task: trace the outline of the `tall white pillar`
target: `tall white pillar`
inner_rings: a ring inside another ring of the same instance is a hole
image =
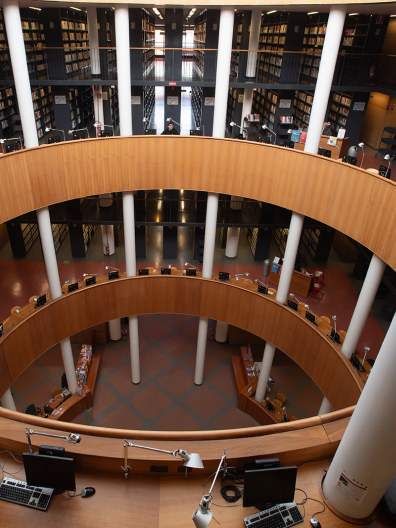
[[[239,236],[240,232],[240,228],[233,227],[229,227],[227,231],[227,239],[225,251],[225,256],[229,258],[234,258],[237,256],[238,248]]]
[[[250,28],[249,43],[249,50],[247,62],[246,74],[246,78],[254,80],[256,74],[257,56],[257,52],[259,45],[259,39],[261,20],[262,8],[256,8],[252,9],[251,22]]]
[[[278,302],[286,303],[296,259],[304,221],[304,216],[300,214],[293,212],[290,224],[282,267],[276,298]]]
[[[120,115],[120,136],[126,136],[132,135],[132,121],[131,98],[131,83],[130,60],[129,14],[128,5],[121,5],[117,4],[115,7],[115,21],[116,43],[117,72],[118,84],[119,113]]]
[[[66,338],[60,342],[60,345],[62,356],[64,368],[68,385],[68,389],[71,393],[76,394],[77,386],[74,361],[72,352],[72,348],[70,338]]]
[[[266,342],[265,346],[260,374],[255,394],[255,398],[259,403],[263,402],[265,396],[266,390],[268,384],[268,380],[272,367],[273,360],[276,348],[272,343]]]
[[[12,394],[10,389],[7,389],[6,391],[0,399],[3,407],[12,411],[17,411],[17,410]]]
[[[97,10],[95,5],[89,4],[86,6],[87,11],[88,31],[90,52],[91,70],[91,75],[98,75],[101,73],[99,51],[98,27],[97,26]]]
[[[21,20],[19,8],[17,0],[3,0],[3,10],[10,55],[17,99],[23,132],[24,144],[26,148],[31,148],[39,145],[30,84]]]
[[[114,319],[109,321],[109,336],[110,340],[115,341],[117,341],[121,339],[121,334],[122,336],[121,329],[121,321],[118,317],[118,319]]]
[[[314,95],[305,147],[303,151],[317,154],[330,93],[343,29],[347,7],[346,5],[332,5],[330,10],[320,64]]]
[[[318,415],[327,414],[332,412],[333,410],[333,409],[329,401],[326,397],[324,397],[321,404],[319,411],[318,410]]]
[[[226,323],[222,321],[217,321],[216,324],[215,338],[216,342],[223,343],[227,342],[228,333],[228,329],[229,325]]]
[[[360,292],[358,300],[356,305],[341,349],[345,356],[350,358],[355,351],[362,332],[373,303],[385,269],[386,263],[374,254],[373,255],[363,285]]]
[[[363,519],[371,514],[396,474],[396,411],[395,407],[396,395],[396,363],[395,359],[396,347],[396,316],[392,321],[365,386],[323,483],[323,490],[326,497],[339,512],[353,518]],[[340,484],[339,480],[342,473],[346,476],[348,485]]]
[[[213,125],[213,137],[224,138],[227,108],[230,64],[231,58],[234,15],[234,9],[228,6],[221,8],[220,16],[217,64],[216,76],[215,103]],[[218,194],[212,193],[208,193],[205,229],[204,251],[202,273],[202,278],[212,278],[213,263],[215,246],[216,228],[218,204]],[[208,318],[200,318],[198,329],[196,361],[194,382],[198,385],[202,384],[203,380],[204,364],[205,358],[208,327]]]

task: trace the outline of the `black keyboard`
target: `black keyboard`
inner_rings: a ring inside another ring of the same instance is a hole
[[[303,521],[303,517],[296,503],[292,502],[278,505],[258,513],[244,518],[244,521],[246,528],[285,528],[294,525]]]
[[[42,488],[33,486],[29,486],[26,482],[5,477],[0,485],[0,499],[19,504],[45,511],[48,507],[53,491],[53,489],[47,488]]]

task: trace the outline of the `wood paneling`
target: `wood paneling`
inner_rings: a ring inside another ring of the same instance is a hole
[[[312,378],[329,400],[334,410],[356,404],[360,394],[362,383],[346,358],[319,330],[291,309],[263,295],[219,281],[181,276],[170,276],[152,275],[118,280],[83,288],[45,305],[3,336],[0,341],[0,355],[8,368],[12,380],[16,379],[26,367],[44,352],[70,335],[109,320],[127,316],[150,313],[176,313],[211,318],[232,324],[268,340],[294,360]],[[9,386],[9,377],[0,379],[0,391],[1,395]]]
[[[396,236],[394,228],[396,221],[396,210],[393,206],[396,194],[396,183],[361,169],[318,156],[276,146],[233,140],[200,137],[136,136],[132,137],[115,137],[69,142],[43,146],[0,156],[1,174],[7,174],[7,186],[4,186],[0,204],[0,222],[41,207],[79,197],[117,191],[164,188],[189,189],[243,196],[278,205],[316,219],[350,236],[374,252],[396,270]]]
[[[367,107],[365,116],[359,140],[378,150],[384,127],[389,125],[385,125],[386,109],[390,96],[376,92],[372,92]]]

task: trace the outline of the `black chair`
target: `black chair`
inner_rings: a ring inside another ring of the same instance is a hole
[[[36,416],[40,414],[41,410],[42,409],[37,408],[34,404],[31,404],[27,406],[25,410],[25,414]]]
[[[271,137],[267,137],[261,136],[260,135],[259,140],[260,143],[271,144]]]

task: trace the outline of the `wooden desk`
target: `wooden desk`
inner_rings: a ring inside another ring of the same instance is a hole
[[[312,275],[306,275],[306,272],[300,272],[293,270],[292,278],[291,280],[290,289],[293,293],[308,297],[310,292],[312,291]],[[271,262],[271,269],[269,275],[269,282],[278,285],[280,278],[280,272],[281,268],[278,269],[278,272],[272,272],[272,264]]]
[[[345,139],[344,140],[340,139],[336,140],[337,147],[328,145],[327,143],[330,136],[322,135],[320,140],[319,147],[331,151],[331,158],[337,160],[338,158],[342,159],[343,156],[347,154],[350,145],[350,141]],[[305,143],[295,143],[294,146],[295,150],[304,151]]]

